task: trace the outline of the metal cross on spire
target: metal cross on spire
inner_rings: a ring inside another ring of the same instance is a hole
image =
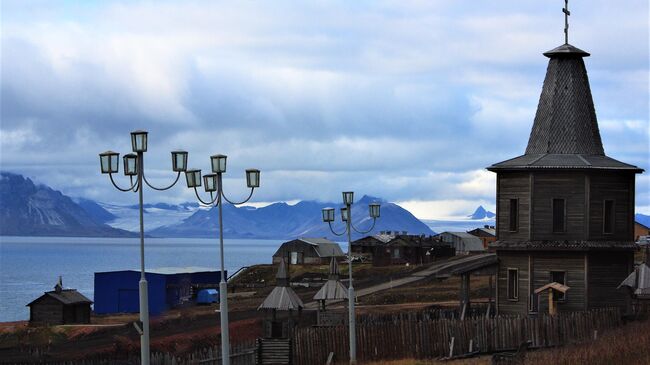
[[[568,44],[568,31],[569,29],[568,18],[571,13],[570,12],[568,9],[568,0],[564,0],[565,2],[565,6],[562,10],[565,15],[565,26],[564,30],[565,36],[565,44]]]

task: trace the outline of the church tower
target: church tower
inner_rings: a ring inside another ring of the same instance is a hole
[[[497,306],[499,314],[533,314],[551,311],[572,311],[603,307],[618,306],[625,311],[627,305],[625,292],[616,289],[618,285],[633,269],[635,189],[635,175],[644,171],[635,166],[618,161],[606,155],[601,140],[584,59],[590,54],[568,43],[568,20],[565,29],[566,43],[544,54],[549,60],[548,66],[537,110],[525,154],[490,166],[488,170],[497,173],[497,241],[490,246],[497,254],[499,261],[497,280]],[[544,295],[539,290],[555,291],[553,297]],[[558,290],[547,287],[556,282]],[[570,14],[565,7],[565,20]]]

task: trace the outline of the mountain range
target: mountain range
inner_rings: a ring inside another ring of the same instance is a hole
[[[105,224],[106,220],[110,218],[103,212],[90,204],[86,204],[89,210],[97,209],[91,214],[71,199],[60,192],[43,185],[36,185],[32,180],[21,175],[0,171],[0,235],[33,236],[98,236],[129,237],[136,236],[136,234],[125,230],[117,229]]]
[[[298,237],[325,237],[337,240],[337,236],[330,232],[328,225],[322,221],[321,209],[327,207],[341,207],[332,203],[324,203],[313,201],[302,201],[294,205],[281,202],[261,208],[256,208],[248,206],[236,207],[229,205],[223,206],[224,236],[235,238],[265,238],[288,239]],[[406,231],[410,234],[420,234],[431,235],[436,234],[427,226],[402,207],[375,197],[363,196],[360,200],[354,203],[352,209],[353,224],[360,230],[366,230],[372,227],[372,220],[368,214],[368,204],[374,202],[381,202],[381,217],[377,220],[374,229],[369,234],[373,234],[382,231]],[[215,208],[209,209],[200,209],[189,217],[176,224],[163,226],[149,231],[152,236],[175,237],[214,237],[218,235],[218,216]],[[337,220],[332,225],[335,230],[342,231],[344,227],[337,209]],[[352,237],[360,237],[364,234],[353,232]]]

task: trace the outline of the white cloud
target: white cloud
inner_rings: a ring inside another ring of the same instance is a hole
[[[227,184],[234,194],[242,193],[243,168],[260,167],[264,186],[254,198],[261,202],[303,199],[334,200],[343,188],[404,202],[455,202],[430,207],[466,214],[480,202],[488,205],[494,198],[494,175],[481,169],[493,163],[522,154],[533,119],[547,60],[540,54],[562,42],[563,17],[556,7],[530,0],[516,2],[501,0],[490,1],[415,1],[298,3],[294,2],[104,2],[58,8],[48,3],[3,2],[2,29],[2,114],[0,167],[47,179],[47,183],[69,194],[124,201],[133,197],[115,192],[98,172],[97,153],[109,149],[128,152],[128,131],[141,128],[151,131],[147,167],[151,179],[162,185],[174,176],[169,171],[169,150],[183,148],[190,151],[190,166],[208,167],[208,155],[219,152],[230,155]],[[612,1],[600,0],[572,5],[572,43],[594,54],[586,62],[606,150],[621,160],[648,168],[648,2],[637,0],[612,12]],[[182,187],[163,194],[148,192],[147,199],[167,201],[192,200],[192,192]],[[649,198],[640,191],[638,200],[646,205]]]

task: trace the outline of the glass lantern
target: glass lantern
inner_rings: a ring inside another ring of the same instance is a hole
[[[226,162],[227,156],[219,154],[209,157],[211,158],[212,170],[215,173],[225,173],[226,171]]]
[[[147,146],[148,132],[142,130],[139,130],[131,132],[131,136],[132,148],[133,152],[146,152],[147,150]]]
[[[254,169],[247,169],[246,172],[247,186],[250,188],[256,188],[260,186],[260,170]]]
[[[123,156],[124,168],[124,174],[127,176],[134,176],[138,174],[138,159],[137,155],[133,154],[127,154]]]
[[[185,171],[187,186],[189,188],[195,188],[199,186],[201,186],[201,170],[197,169],[191,169]]]
[[[322,212],[323,221],[328,223],[334,221],[335,212],[334,208],[324,208],[323,207]]]
[[[374,203],[370,204],[369,205],[369,213],[371,218],[379,218],[380,216],[380,204]]]
[[[105,174],[106,173],[114,173],[118,172],[119,168],[119,153],[111,151],[107,151],[99,154],[100,160],[101,173]]]
[[[343,201],[345,205],[349,205],[353,204],[353,197],[354,193],[352,192],[344,192],[342,193],[343,197]]]
[[[187,170],[188,152],[184,151],[173,151],[171,152],[172,160],[172,167],[174,172],[182,172]]]
[[[203,178],[204,188],[206,192],[215,192],[217,189],[217,175],[215,174],[207,174],[203,176]]]
[[[344,222],[348,221],[349,215],[349,213],[348,208],[343,207],[345,208],[341,208],[341,217]]]

